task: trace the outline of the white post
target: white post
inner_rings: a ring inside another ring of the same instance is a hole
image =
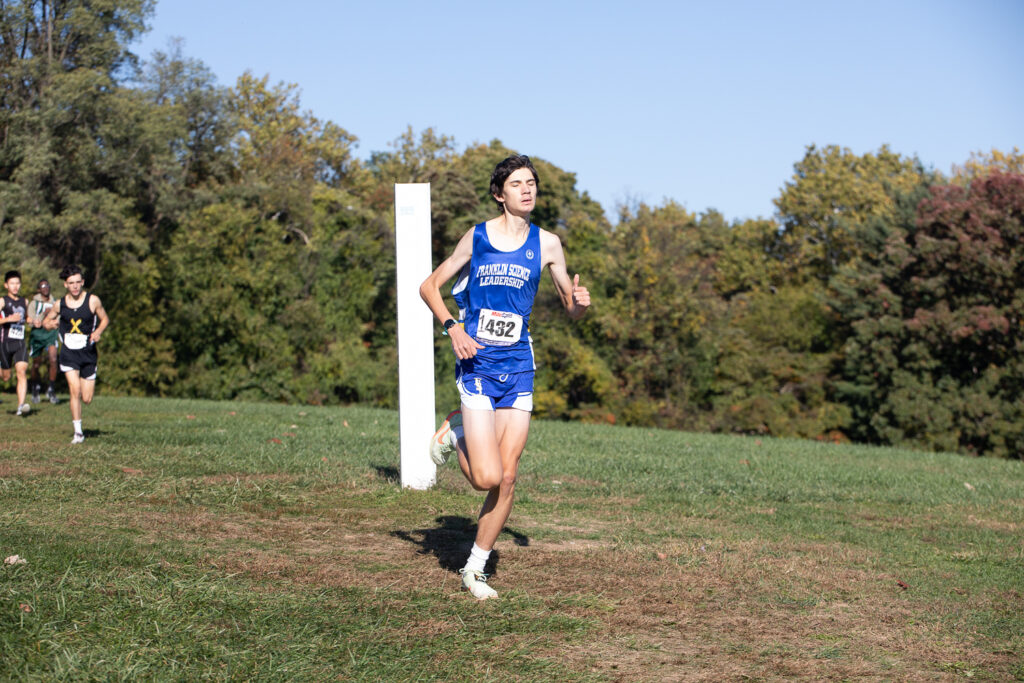
[[[429,457],[430,440],[435,430],[433,342],[433,316],[419,295],[419,285],[432,271],[430,184],[395,184],[396,257],[400,436],[400,474],[402,486],[417,489],[429,489],[436,481],[436,467]]]

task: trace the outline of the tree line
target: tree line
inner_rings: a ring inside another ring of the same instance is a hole
[[[431,182],[434,264],[438,263],[471,225],[494,214],[488,187],[490,170],[512,151],[497,140],[464,148],[434,130],[400,132],[390,149],[355,158],[355,135],[302,109],[296,87],[246,73],[232,87],[219,86],[209,69],[174,46],[143,61],[128,50],[154,9],[149,0],[22,0],[0,4],[0,259],[31,282],[73,262],[84,266],[88,286],[101,296],[114,323],[104,339],[103,382],[111,390],[127,394],[328,404],[356,402],[395,407],[397,399],[393,185],[397,182]],[[1024,446],[1024,158],[1018,150],[977,154],[946,176],[884,146],[861,156],[839,146],[809,146],[775,201],[776,217],[732,222],[714,210],[694,213],[677,204],[621,206],[614,225],[568,171],[535,156],[542,187],[534,221],[560,235],[574,271],[583,275],[596,303],[584,321],[570,324],[560,312],[552,286],[544,281],[533,318],[538,366],[535,401],[537,416],[634,425],[854,441],[1020,458]],[[455,404],[450,347],[437,335],[438,405]]]

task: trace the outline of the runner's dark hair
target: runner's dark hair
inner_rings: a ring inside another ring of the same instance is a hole
[[[503,194],[504,183],[513,172],[522,168],[528,168],[532,173],[535,181],[537,193],[539,194],[540,186],[540,182],[538,174],[529,157],[525,155],[513,155],[506,158],[497,165],[492,174],[490,184],[490,190],[492,197]],[[494,199],[500,208],[504,209],[503,202]]]
[[[73,264],[69,264],[64,267],[61,272],[59,276],[61,280],[66,280],[73,275],[77,274],[82,276],[82,271],[80,267]]]

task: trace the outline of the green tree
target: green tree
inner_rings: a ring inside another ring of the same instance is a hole
[[[338,359],[334,334],[344,334],[341,346],[349,349],[360,336],[360,326],[369,322],[343,305],[339,311],[333,293],[350,303],[362,290],[344,287],[349,268],[336,273],[323,265],[345,266],[339,252],[347,241],[339,238],[339,214],[355,210],[350,186],[360,169],[351,157],[352,136],[334,124],[324,123],[301,109],[293,85],[268,86],[267,79],[244,74],[224,98],[232,132],[225,154],[230,162],[214,189],[219,200],[189,213],[171,240],[166,257],[175,292],[169,316],[169,333],[178,340],[177,353],[189,371],[176,390],[189,395],[323,402],[336,395],[347,396],[347,390],[331,391],[331,359]],[[318,368],[320,382],[310,382],[310,369]]]
[[[590,324],[599,328],[601,354],[619,384],[603,397],[626,423],[675,427],[684,426],[707,401],[714,370],[709,355],[708,319],[714,315],[717,302],[710,284],[713,275],[708,263],[698,258],[699,229],[696,217],[675,203],[654,209],[641,205],[622,217],[609,244],[610,258],[614,265],[614,275],[604,285]]]
[[[849,325],[850,338],[843,348],[843,381],[839,386],[841,399],[854,409],[853,435],[863,440],[936,449],[1019,457],[1024,450],[1024,413],[1019,399],[1024,391],[1023,328],[1024,314],[1024,176],[993,171],[964,188],[956,185],[938,186],[906,196],[900,204],[901,220],[892,226],[877,220],[864,227],[862,241],[869,250],[860,268],[844,268],[834,280],[836,308]]]
[[[798,283],[812,277],[823,283],[841,266],[859,260],[861,253],[853,236],[855,227],[870,219],[891,220],[895,207],[894,197],[899,193],[911,190],[922,182],[925,172],[918,160],[904,158],[883,145],[878,152],[857,156],[845,147],[829,146],[819,149],[811,144],[802,160],[794,165],[794,174],[775,203],[783,222],[776,249],[786,264],[789,278]]]
[[[952,182],[966,186],[974,179],[983,177],[996,170],[1006,173],[1015,174],[1024,174],[1024,155],[1019,148],[1014,147],[1011,152],[1006,153],[994,148],[987,153],[972,152],[969,159],[962,165],[954,165]]]
[[[101,269],[106,244],[137,250],[144,247],[136,240],[136,226],[128,204],[118,194],[108,171],[109,159],[124,151],[106,143],[104,134],[111,119],[118,75],[133,65],[135,58],[124,46],[145,28],[144,21],[152,10],[152,3],[141,0],[111,0],[99,3],[49,1],[8,2],[0,6],[0,183],[6,209],[3,218],[21,241],[35,245],[42,255],[58,263],[74,260],[84,264],[94,280]]]
[[[83,264],[89,288],[101,295],[115,323],[103,346],[111,352],[105,365],[105,378],[114,384],[144,391],[160,388],[170,379],[173,360],[170,342],[153,334],[159,327],[144,313],[151,308],[157,276],[150,262],[151,247],[141,219],[144,200],[136,194],[139,139],[134,121],[145,117],[146,104],[135,94],[118,86],[132,74],[137,58],[125,48],[145,27],[145,20],[152,12],[152,2],[137,0],[108,0],[104,2],[5,2],[0,8],[0,200],[3,204],[0,229],[10,232],[16,242],[30,247],[39,264],[30,267],[34,276],[53,277],[66,262]],[[23,254],[19,261],[32,263],[32,258]]]
[[[239,397],[256,399],[297,400],[290,386],[298,359],[295,352],[295,335],[281,323],[304,285],[299,266],[301,256],[298,243],[282,243],[279,224],[260,215],[259,209],[223,201],[197,211],[175,234],[168,256],[167,277],[175,294],[164,334],[175,340],[179,362],[185,370],[175,387],[176,394],[221,399]]]

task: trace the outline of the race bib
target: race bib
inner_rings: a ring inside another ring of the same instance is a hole
[[[21,322],[10,323],[8,329],[9,339],[16,340],[23,340],[25,337],[25,309],[20,306],[15,306],[10,309],[13,314],[21,314]]]
[[[523,323],[522,316],[509,312],[486,309],[481,310],[476,333],[477,339],[491,345],[510,345],[520,341]]]
[[[69,349],[74,350],[84,349],[88,340],[87,336],[83,334],[72,333],[64,334],[64,346]]]

